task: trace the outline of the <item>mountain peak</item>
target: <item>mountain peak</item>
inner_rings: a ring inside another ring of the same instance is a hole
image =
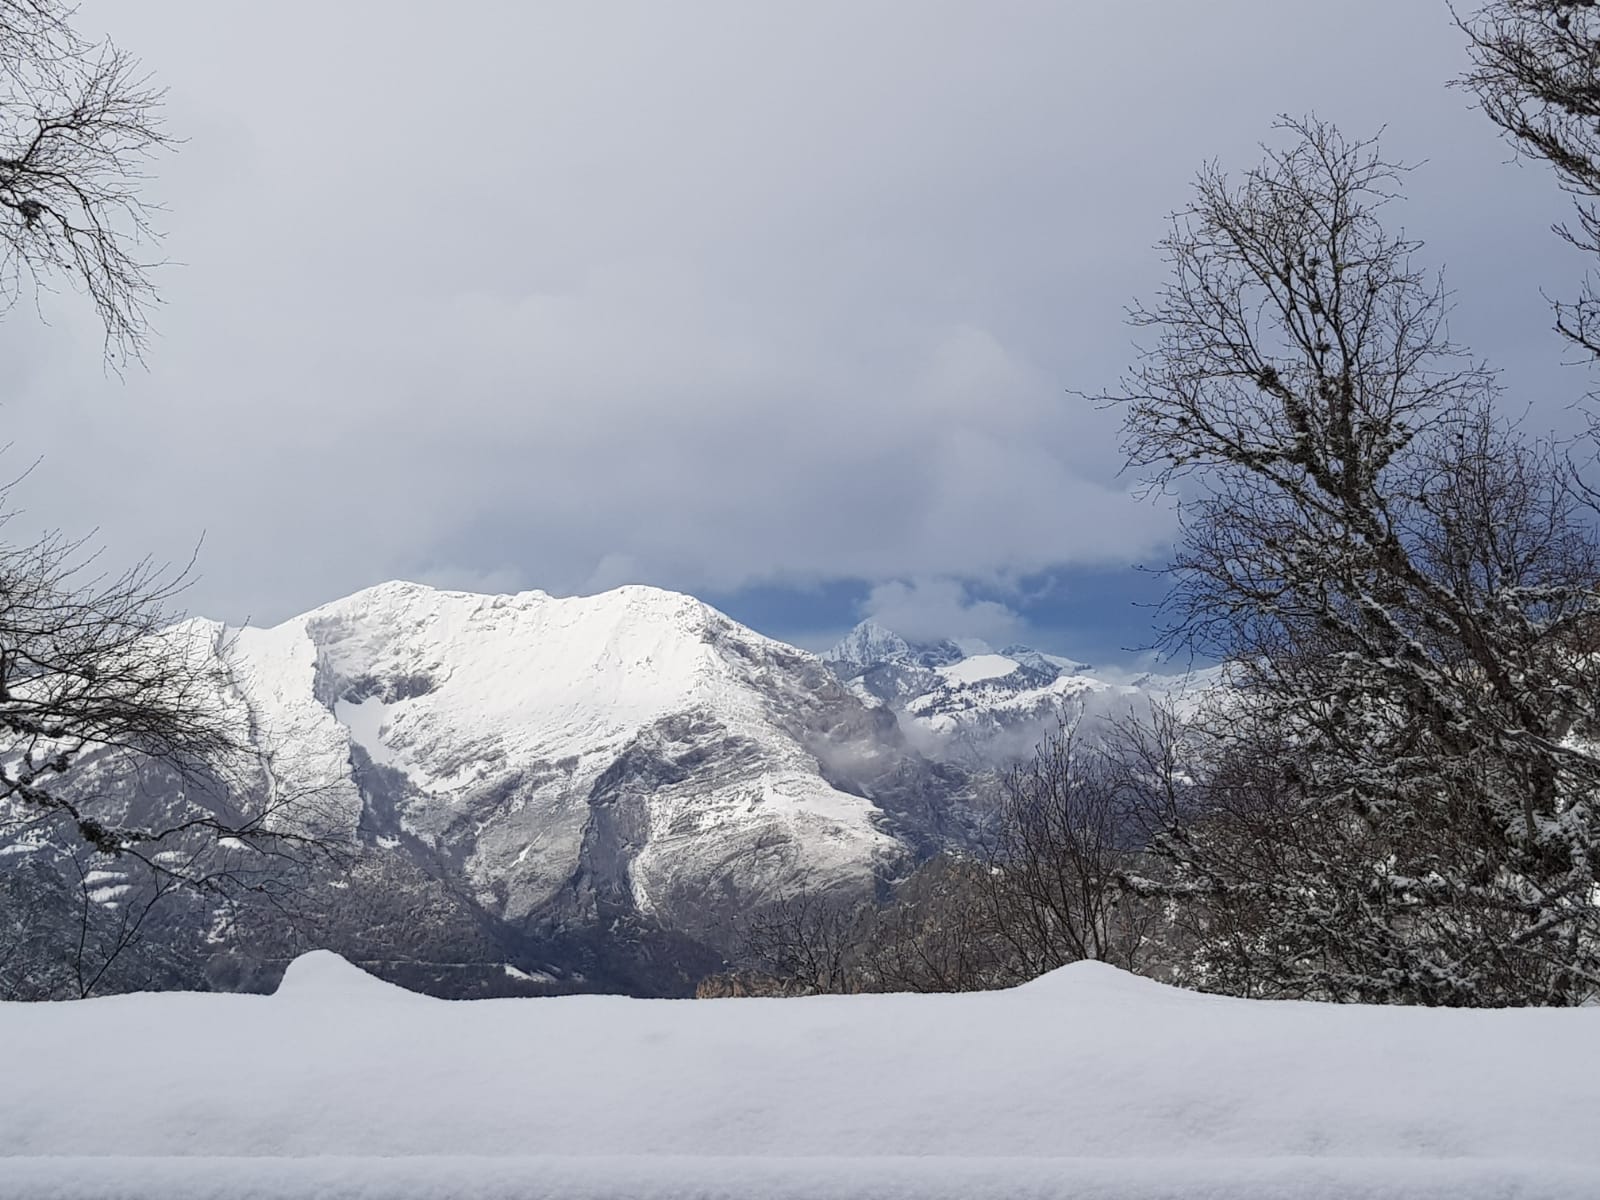
[[[990,653],[988,645],[976,639],[943,639],[927,642],[911,641],[871,617],[860,623],[836,645],[821,656],[839,674],[846,677],[886,664],[892,664],[931,670],[960,661],[970,655]]]
[[[823,660],[841,667],[862,669],[881,662],[901,660],[911,655],[911,646],[905,639],[873,619],[869,618],[860,623],[836,645],[822,655]]]

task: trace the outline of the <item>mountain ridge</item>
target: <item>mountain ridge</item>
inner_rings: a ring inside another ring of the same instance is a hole
[[[1116,717],[1144,711],[1152,698],[1179,687],[1179,678],[1147,675],[1124,680],[1093,674],[1089,665],[1017,643],[996,651],[981,643],[962,645],[951,638],[922,644],[902,637],[870,617],[822,656],[832,670],[865,703],[882,705],[894,713],[904,735],[924,753],[977,770],[992,770],[1026,757],[1043,738],[1063,726],[1104,715]]]

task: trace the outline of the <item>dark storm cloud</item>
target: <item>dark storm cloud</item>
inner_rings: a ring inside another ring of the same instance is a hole
[[[1518,401],[1560,420],[1585,379],[1561,372],[1538,289],[1564,290],[1581,268],[1545,231],[1563,203],[1543,173],[1506,166],[1507,151],[1446,81],[1461,66],[1460,38],[1434,0],[1069,3],[286,3],[94,2],[79,15],[85,29],[109,28],[171,88],[170,123],[188,142],[157,168],[172,258],[148,369],[120,383],[98,371],[95,333],[69,295],[45,301],[48,329],[20,308],[0,324],[13,461],[46,460],[18,492],[33,521],[101,530],[116,556],[176,555],[207,531],[196,610],[271,620],[380,579],[402,575],[469,587],[583,589],[631,580],[726,592],[757,581],[858,579],[881,588],[870,605],[1009,633],[1013,619],[952,580],[1002,581],[1061,564],[1114,565],[1161,553],[1172,516],[1132,500],[1117,468],[1114,418],[1067,394],[1110,384],[1132,354],[1122,306],[1161,278],[1152,245],[1203,158],[1249,166],[1276,113],[1315,111],[1359,133],[1388,124],[1387,147],[1423,165],[1397,218],[1428,242],[1462,296],[1455,332],[1504,366]]]

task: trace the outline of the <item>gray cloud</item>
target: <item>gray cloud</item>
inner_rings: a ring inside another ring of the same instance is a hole
[[[1025,632],[1025,621],[1009,606],[996,600],[975,598],[961,581],[947,578],[919,578],[908,581],[889,581],[873,586],[864,607],[864,613],[913,642],[935,641],[942,638],[979,639],[998,649],[1018,639]]]
[[[1122,306],[1162,276],[1152,244],[1202,158],[1249,164],[1275,112],[1316,110],[1358,132],[1387,122],[1393,153],[1425,159],[1402,215],[1462,293],[1456,333],[1507,367],[1506,383],[1556,420],[1586,381],[1559,372],[1538,287],[1561,291],[1580,268],[1545,231],[1563,203],[1542,172],[1512,170],[1486,123],[1443,86],[1462,58],[1442,2],[1298,0],[1091,6],[1065,3],[558,3],[208,5],[90,0],[79,21],[113,30],[171,89],[171,124],[189,142],[157,171],[174,264],[148,369],[120,384],[97,369],[97,337],[71,296],[44,298],[45,328],[20,308],[0,323],[14,460],[46,459],[18,492],[34,522],[101,529],[115,556],[180,555],[206,531],[196,610],[269,620],[392,575],[466,586],[586,589],[632,580],[724,592],[755,581],[855,578],[894,586],[926,609],[955,576],[992,581],[1057,564],[1114,564],[1158,554],[1172,534],[1171,513],[1135,502],[1117,468],[1115,418],[1066,394],[1109,384],[1132,354]]]

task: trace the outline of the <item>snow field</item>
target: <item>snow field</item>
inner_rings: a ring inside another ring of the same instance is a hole
[[[566,1158],[553,1157],[389,1158],[327,1157],[310,1159],[94,1158],[76,1160],[66,1175],[54,1159],[17,1159],[1,1162],[0,1200],[346,1200],[729,1200],[811,1200],[862,1197],[884,1200],[1458,1200],[1475,1197],[1526,1200],[1593,1198],[1594,1173],[1564,1165],[1485,1161],[1446,1163],[1309,1159],[1173,1161],[1097,1159],[865,1158],[718,1158],[670,1157]]]
[[[1015,991],[974,995],[821,997],[798,1000],[647,1001],[608,997],[447,1002],[409,995],[321,951],[295,962],[275,997],[148,993],[64,1004],[1,1004],[0,1197],[482,1197],[958,1196],[1341,1200],[1412,1197],[1579,1200],[1600,1196],[1600,1011],[1447,1011],[1238,1001],[1183,993],[1094,964],[1077,964]]]

